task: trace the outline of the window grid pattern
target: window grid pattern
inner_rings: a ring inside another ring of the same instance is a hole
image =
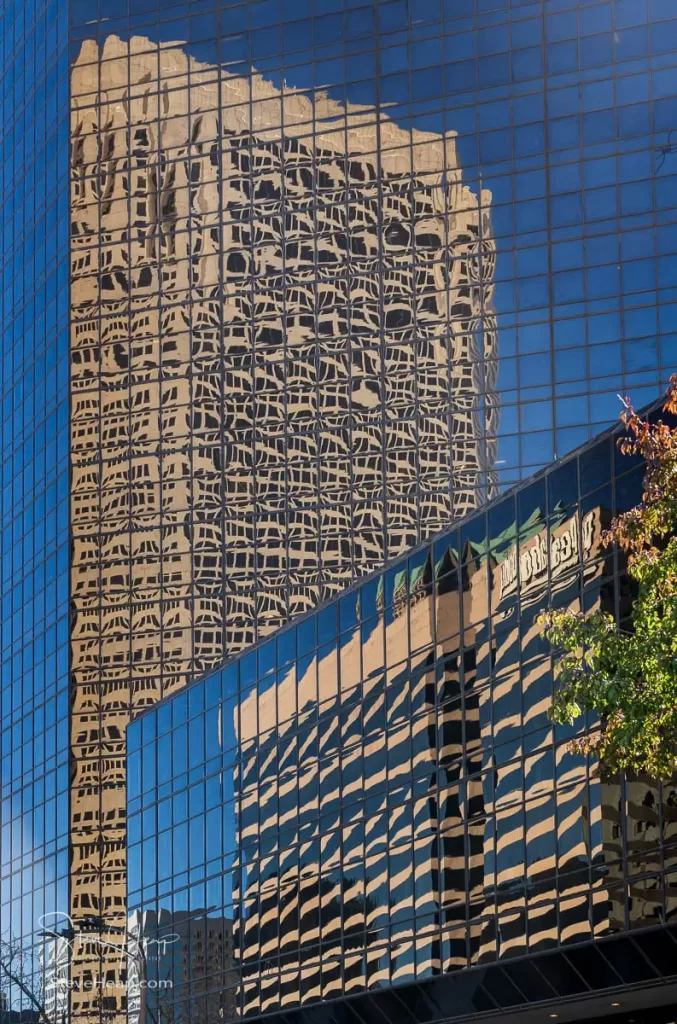
[[[21,984],[34,991],[42,989],[42,967],[55,950],[36,935],[43,925],[53,925],[55,910],[68,907],[68,583],[69,561],[68,512],[68,84],[67,11],[55,0],[7,0],[0,11],[0,101],[2,108],[0,154],[0,222],[2,233],[0,304],[2,308],[0,451],[1,580],[0,729],[0,930],[4,965],[15,977],[0,977],[0,1013],[17,1020],[30,1018],[32,1007]],[[55,990],[45,993],[48,1012],[57,1012]]]
[[[623,621],[630,611],[627,581],[617,555],[602,549],[599,538],[613,515],[635,504],[641,493],[642,467],[617,454],[609,437],[441,537],[142,716],[128,728],[129,906],[139,936],[161,941],[180,922],[183,973],[178,976],[168,958],[158,968],[177,980],[169,1000],[174,1014],[202,1020],[254,1015],[417,980],[660,924],[674,911],[669,878],[675,862],[674,784],[600,778],[591,759],[567,751],[570,738],[596,727],[592,719],[582,727],[554,727],[546,717],[552,690],[551,656],[536,619],[545,605],[603,608]],[[228,946],[213,940],[210,957],[198,956],[192,975],[188,921],[198,933],[229,934]]]
[[[504,484],[570,450],[615,417],[615,393],[633,388],[641,404],[655,397],[657,377],[668,375],[675,361],[674,151],[672,141],[677,18],[669,0],[533,3],[498,0],[413,4],[404,2],[299,4],[264,0],[248,4],[201,4],[190,18],[182,8],[163,3],[159,10],[117,7],[114,20],[101,20],[98,34],[143,32],[153,38],[190,40],[190,49],[247,76],[251,66],[278,83],[302,88],[311,98],[320,90],[374,107],[376,96],[399,126],[455,131],[465,181],[476,194],[481,183],[492,192],[492,230],[497,246],[496,306],[501,336],[502,447],[497,469]],[[74,28],[74,45],[93,28]],[[114,15],[104,5],[101,18]]]
[[[72,912],[85,918],[93,909],[120,929],[124,918],[124,731],[130,716],[339,590],[356,577],[585,440],[617,415],[617,393],[631,392],[637,404],[653,399],[675,365],[677,292],[674,111],[677,18],[669,0],[277,0],[223,1],[70,0],[72,305],[73,593],[74,714],[72,719],[74,864]]]
[[[101,49],[86,39],[71,74],[71,373],[73,669],[71,834],[74,853],[71,917],[81,921],[98,915],[111,934],[124,928],[124,730],[129,717],[317,603],[463,513],[491,494],[496,429],[493,288],[494,257],[488,192],[475,196],[464,186],[451,136],[401,130],[385,116],[378,122],[328,99],[322,109],[253,75],[249,81],[138,37],[126,44],[111,35]],[[92,1000],[77,995],[84,1013]]]

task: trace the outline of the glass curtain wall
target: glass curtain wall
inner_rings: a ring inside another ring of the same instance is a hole
[[[130,716],[242,649],[481,502],[495,489],[496,375],[491,194],[467,187],[452,132],[399,125],[384,106],[300,88],[231,60],[227,33],[236,12],[194,2],[187,8],[106,8],[97,22],[89,5],[73,5],[71,28],[71,367],[73,676],[71,833],[73,849],[71,915],[80,923],[97,914],[109,942],[124,934],[125,728]],[[119,976],[119,956],[115,952],[102,973]],[[91,996],[78,996],[82,1012],[92,1011]],[[188,41],[199,37],[212,45],[194,50]]]
[[[600,608],[623,622],[631,606],[621,558],[599,542],[613,515],[635,504],[641,494],[642,467],[619,455],[609,437],[444,535],[147,713],[128,728],[129,908],[134,930],[160,951],[150,968],[155,991],[136,989],[130,1008],[134,1022],[151,1013],[204,1022],[263,1013],[409,983],[661,925],[675,914],[675,784],[600,777],[593,758],[569,751],[569,740],[595,731],[595,720],[555,728],[547,718],[553,685],[550,650],[537,619],[546,606]],[[613,986],[615,973],[598,968],[594,987]],[[615,978],[618,986],[634,977],[630,965]]]
[[[616,416],[615,392],[635,390],[640,405],[654,397],[657,379],[675,366],[675,319],[674,182],[675,178],[674,111],[677,17],[671,0],[296,0],[212,0],[175,4],[165,0],[102,0],[98,9],[86,0],[74,0],[74,53],[81,39],[98,40],[99,51],[111,37],[175,44],[188,58],[221,71],[221,78],[242,91],[225,90],[244,107],[257,100],[249,85],[262,79],[284,95],[298,95],[315,105],[310,119],[325,117],[324,94],[346,111],[357,106],[409,133],[414,130],[455,137],[455,161],[478,208],[483,190],[490,196],[491,233],[497,256],[492,305],[497,317],[502,417],[497,471],[501,482],[510,482],[570,450]],[[240,122],[244,131],[266,126],[269,140],[283,138],[282,122],[269,108]],[[402,209],[398,234],[400,250],[409,231],[412,211]]]
[[[57,1009],[55,973],[58,942],[39,940],[40,930],[60,928],[59,911],[68,912],[68,747],[69,539],[68,246],[68,93],[67,8],[57,0],[6,0],[0,9],[0,94],[2,105],[0,178],[2,346],[0,450],[1,460],[2,571],[0,733],[0,959],[0,1008],[24,1013],[23,1020],[36,1020],[39,1006]]]
[[[674,367],[677,332],[676,154],[673,143],[677,21],[671,0],[253,0],[247,1],[71,0],[70,6],[72,586],[72,916],[82,923],[95,916],[114,942],[125,933],[125,728],[131,717],[328,597],[556,456],[566,453],[616,416],[619,390],[647,402]]]

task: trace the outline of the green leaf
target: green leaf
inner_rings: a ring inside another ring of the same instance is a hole
[[[644,502],[616,520],[604,542],[616,542],[627,555],[627,572],[636,590],[630,629],[621,632],[611,616],[596,610],[585,617],[573,611],[552,610],[539,618],[540,625],[556,654],[555,672],[557,684],[549,714],[552,721],[562,724],[573,723],[584,714],[595,713],[601,722],[595,735],[573,741],[573,749],[596,752],[602,771],[634,770],[658,777],[671,777],[677,768],[677,539],[674,535],[677,518],[677,429],[642,421],[631,408],[623,417],[631,436],[620,443],[624,452],[643,455],[647,463]],[[665,408],[677,413],[677,377],[672,378]]]

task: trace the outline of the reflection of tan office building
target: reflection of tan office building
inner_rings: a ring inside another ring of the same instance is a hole
[[[488,192],[476,196],[462,183],[453,137],[404,131],[383,116],[287,90],[282,94],[257,74],[245,80],[189,60],[177,46],[160,48],[139,37],[127,44],[111,36],[101,51],[87,41],[72,70],[71,298],[72,602],[72,916],[125,925],[124,729],[132,711],[147,706],[364,573],[474,506],[491,491],[495,430],[496,338],[491,306],[494,248],[490,233]],[[75,995],[81,1014],[96,1010],[91,997]]]
[[[598,510],[555,519],[549,530],[537,514],[521,529],[518,544],[514,527],[482,551],[468,548],[460,555],[449,548],[433,567],[427,553],[378,592],[379,615],[365,633],[356,630],[328,652],[246,698],[238,713],[242,750],[240,844],[248,852],[243,917],[234,934],[242,958],[244,1012],[256,1013],[301,1000],[334,997],[375,985],[412,980],[421,970],[448,971],[472,963],[542,950],[560,941],[584,941],[618,928],[621,896],[613,880],[616,851],[612,804],[620,798],[620,787],[591,776],[586,759],[552,745],[553,731],[547,720],[552,678],[537,616],[546,603],[549,584],[559,604],[577,600],[584,559],[583,586],[599,606],[609,600],[608,563],[598,557],[604,514]],[[637,782],[631,800],[640,808],[651,804],[651,787]],[[643,828],[648,814],[632,811],[631,820]],[[637,919],[650,924],[646,904]],[[277,833],[287,841],[275,848]]]

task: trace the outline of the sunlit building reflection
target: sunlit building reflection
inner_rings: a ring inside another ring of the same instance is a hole
[[[592,755],[572,752],[568,742],[600,728],[593,718],[564,729],[548,720],[553,683],[551,653],[537,618],[546,606],[600,609],[625,622],[632,602],[621,556],[601,546],[602,532],[641,484],[636,469],[612,481],[612,437],[444,533],[398,562],[141,717],[130,729],[130,907],[186,899],[192,877],[203,879],[196,891],[221,895],[217,911],[233,919],[232,1014],[249,1017],[406,985],[599,942],[666,923],[677,908],[663,865],[675,837],[675,784],[602,777]],[[155,763],[180,824],[173,827],[173,857],[159,861],[164,839],[143,827],[143,810],[159,799],[160,788],[147,781]]]
[[[72,486],[71,916],[75,922],[96,914],[108,943],[117,942],[125,928],[125,729],[130,717],[351,583],[492,496],[496,447],[496,324],[492,306],[495,248],[491,233],[489,191],[474,193],[464,184],[453,135],[402,129],[384,113],[277,86],[258,73],[244,76],[194,60],[182,47],[110,35],[102,46],[85,39],[71,72],[71,422]],[[123,985],[118,967],[102,952],[82,970]],[[100,997],[79,986],[73,995],[75,1015],[98,1015]],[[125,1007],[112,985],[105,1012]]]

